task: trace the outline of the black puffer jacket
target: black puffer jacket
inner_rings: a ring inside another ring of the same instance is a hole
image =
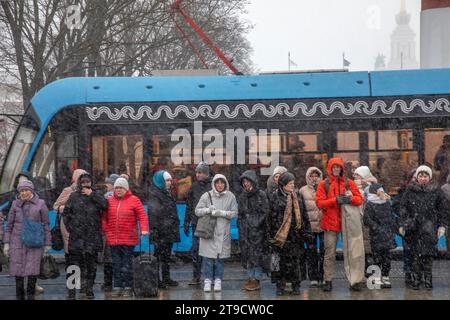
[[[266,192],[258,188],[258,181],[255,171],[249,170],[243,173],[240,178],[241,184],[244,178],[250,180],[253,185],[253,189],[249,192],[242,190],[238,197],[238,218],[239,242],[241,254],[241,260],[244,268],[251,267],[262,267],[263,263],[262,259],[267,252],[266,225],[270,208]]]
[[[444,227],[448,226],[448,222],[450,211],[450,206],[448,200],[442,190],[433,184],[423,186],[413,182],[406,190],[402,198],[400,207],[401,219],[400,225],[405,228],[406,232],[405,237],[410,243],[413,254],[432,255],[436,254],[437,244],[438,240],[437,235],[438,228],[442,226]]]
[[[286,241],[282,249],[278,249],[280,255],[284,255],[289,256],[296,255],[300,256],[304,254],[305,249],[304,244],[306,242],[311,242],[313,237],[308,215],[304,204],[300,195],[298,197],[302,220],[300,231],[295,229],[296,222],[294,217],[293,217],[290,230]],[[276,192],[272,193],[269,199],[270,209],[268,220],[268,233],[267,238],[271,240],[275,236],[282,224],[287,201],[287,197],[279,188]],[[294,214],[294,208],[293,211],[293,216]]]
[[[82,195],[81,190],[80,183],[78,183],[77,191],[73,192],[65,205],[63,214],[64,224],[69,233],[69,253],[80,252],[87,252],[94,253],[102,250],[103,248],[101,220],[103,211],[107,209],[108,205],[107,201],[102,194],[94,189],[90,196]],[[88,174],[82,174],[80,179],[89,175]]]
[[[192,230],[195,230],[198,220],[198,218],[195,214],[195,209],[199,201],[201,196],[212,189],[211,185],[212,177],[208,177],[204,180],[200,181],[196,180],[192,185],[191,189],[189,191],[187,198],[186,208],[186,212],[184,221],[184,225],[187,226],[192,222]]]
[[[179,231],[180,223],[177,212],[176,201],[170,192],[165,189],[160,189],[152,185],[150,188],[148,206],[150,241],[154,243],[157,242],[174,243],[180,241],[180,229]]]
[[[366,226],[369,227],[370,244],[373,251],[384,251],[394,249],[396,248],[395,237],[397,230],[395,218],[391,210],[391,206],[389,202],[382,203],[374,203],[367,200],[365,207],[363,219]]]

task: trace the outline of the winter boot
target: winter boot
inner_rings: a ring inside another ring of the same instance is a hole
[[[432,278],[432,274],[430,273],[425,273],[424,276],[424,285],[426,290],[431,290],[433,289]]]
[[[291,294],[294,295],[300,295],[300,282],[294,282],[296,283],[292,283],[292,290]]]
[[[313,279],[310,283],[310,288],[318,288],[319,284],[318,281],[314,280]]]
[[[322,287],[322,288],[324,292],[328,292],[332,291],[332,281],[325,281]]]
[[[16,300],[25,300],[25,292],[23,283],[23,281],[21,286],[16,283]]]
[[[412,288],[414,290],[419,290],[422,281],[422,277],[421,273],[415,273],[414,271],[412,278],[413,279]]]
[[[68,289],[66,299],[69,300],[76,300],[76,290],[74,289]]]
[[[413,284],[413,277],[411,273],[410,272],[406,272],[405,275],[405,287],[408,288],[412,288]]]
[[[248,279],[247,280],[241,288],[241,290],[247,290],[248,292],[248,286],[249,288],[252,279],[250,278]]]
[[[276,284],[276,292],[277,296],[281,296],[285,295],[285,283],[281,281],[277,281]]]
[[[200,277],[193,277],[188,284],[188,285],[192,285],[192,286],[201,284],[201,280]]]
[[[360,283],[356,283],[352,285],[348,288],[352,291],[358,292],[361,291],[361,287]]]
[[[133,292],[132,288],[128,287],[124,289],[122,297],[127,298],[132,298],[133,296]]]

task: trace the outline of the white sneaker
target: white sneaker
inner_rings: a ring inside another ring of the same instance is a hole
[[[382,278],[375,278],[373,283],[375,286],[376,287],[381,288],[379,289],[383,288],[383,283],[381,279]]]
[[[37,284],[35,286],[35,292],[38,296],[38,294],[42,294],[44,291],[44,289]]]
[[[221,279],[215,279],[214,284],[214,291],[217,292],[221,291]]]
[[[382,277],[382,288],[392,288],[392,286],[390,282],[389,277]]]
[[[205,279],[204,284],[204,292],[211,292],[211,280],[209,279]]]

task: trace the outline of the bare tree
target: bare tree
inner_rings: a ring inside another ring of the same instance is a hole
[[[172,15],[170,9],[171,1],[163,0],[104,0],[88,1],[81,7],[79,24],[76,30],[71,29],[72,17],[68,10],[74,2],[67,0],[17,0],[15,1],[1,1],[0,18],[0,29],[3,33],[3,40],[0,44],[0,70],[13,77],[21,84],[24,104],[27,105],[33,95],[46,84],[60,78],[71,76],[130,75],[137,72],[141,75],[147,75],[156,69],[183,69],[200,67],[199,60],[187,46],[184,39],[174,26],[174,19],[180,18]],[[244,38],[251,26],[240,18],[248,1],[244,0],[200,0],[190,3],[186,9],[199,22],[202,27],[234,63],[245,72],[251,71],[250,54],[251,50],[249,42]],[[201,43],[191,30],[187,30],[211,66],[227,72],[212,51]]]

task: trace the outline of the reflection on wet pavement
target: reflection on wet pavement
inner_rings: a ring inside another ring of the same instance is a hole
[[[301,294],[297,296],[289,295],[290,285],[287,285],[287,295],[278,298],[275,293],[275,286],[266,276],[261,282],[262,290],[250,292],[240,290],[246,277],[245,271],[241,268],[239,263],[227,263],[225,269],[225,275],[221,292],[203,293],[202,285],[194,286],[188,285],[192,273],[190,264],[177,265],[173,267],[173,278],[181,283],[178,287],[165,290],[161,290],[156,300],[241,300],[269,300],[273,299],[282,300],[437,300],[450,300],[450,260],[439,260],[434,262],[433,279],[434,289],[430,291],[422,290],[416,291],[405,288],[401,261],[393,261],[391,275],[392,289],[370,290],[366,288],[359,292],[353,292],[348,289],[348,285],[344,275],[342,261],[337,261],[335,278],[333,282],[333,291],[328,294],[317,288],[309,289],[309,281],[302,282]],[[55,280],[37,281],[45,290],[44,294],[36,296],[36,300],[64,300],[66,295],[65,284],[65,276],[61,276]],[[15,299],[15,281],[13,277],[8,276],[5,270],[0,275],[0,299],[5,300]],[[94,292],[97,300],[126,300],[122,298],[110,298],[101,291],[101,285],[103,278],[102,267],[99,265]]]

